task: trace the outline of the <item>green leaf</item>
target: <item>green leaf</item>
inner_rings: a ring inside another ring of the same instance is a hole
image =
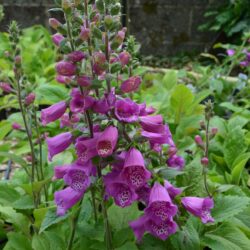
[[[171,70],[167,72],[164,76],[162,80],[162,82],[164,86],[167,90],[171,90],[172,88],[176,86],[178,78],[177,80],[177,72],[175,70]]]
[[[232,169],[234,161],[238,156],[246,151],[247,147],[245,141],[245,137],[244,132],[240,127],[239,125],[232,130],[230,132],[226,138],[224,144],[224,152],[225,160],[228,166],[228,167]]]
[[[35,220],[34,225],[38,228],[40,228],[41,225],[43,220],[44,220],[45,217],[48,210],[47,206],[46,208],[39,208],[34,210],[33,213]]]
[[[250,158],[250,153],[246,153],[238,156],[235,160],[233,164],[232,171],[231,176],[232,174],[232,181],[233,183],[238,185],[240,182],[240,178],[241,180],[242,173],[246,164]]]
[[[34,235],[32,239],[32,248],[36,250],[50,250],[50,246],[49,242],[46,237],[42,234],[40,235]]]
[[[113,204],[108,210],[108,214],[110,223],[113,228],[117,230],[118,230],[129,227],[128,226],[128,222],[134,220],[140,216],[141,212],[138,210],[137,206],[138,205],[134,203],[134,204],[128,207],[122,208],[119,207]]]
[[[6,158],[10,159],[16,163],[20,164],[22,166],[26,167],[27,164],[21,157],[17,156],[14,154],[9,153],[5,152],[0,152],[0,156],[6,157]]]
[[[135,243],[131,242],[125,242],[127,243],[122,246],[118,248],[115,249],[117,250],[138,250],[138,249]]]
[[[12,206],[13,206],[13,208],[21,210],[32,209],[34,208],[34,204],[33,199],[31,196],[27,195],[26,195],[24,196],[23,196],[15,201]]]
[[[212,211],[212,215],[215,220],[216,223],[224,221],[238,214],[247,207],[250,203],[250,198],[246,197],[234,196],[227,196],[219,195],[219,196],[215,198],[215,203],[214,208]]]
[[[4,248],[4,250],[32,250],[31,243],[30,245],[30,240],[26,237],[20,233],[11,232],[9,233],[8,234],[8,241]]]
[[[11,123],[7,121],[1,121],[0,124],[0,140],[2,140],[12,129]]]
[[[20,194],[10,185],[3,183],[1,183],[0,186],[0,204],[6,206],[11,206],[13,203],[14,202],[20,198]]]
[[[19,213],[16,212],[12,207],[6,206],[0,206],[0,217],[4,219],[7,222],[13,224],[13,225],[16,229],[17,230],[22,232],[28,235],[29,233],[29,226],[30,224],[28,220],[23,214]]]
[[[36,94],[40,104],[53,104],[67,99],[68,97],[68,92],[66,88],[62,86],[58,85],[56,85],[42,84],[41,86],[36,89]]]
[[[171,107],[175,114],[175,123],[179,123],[182,116],[186,114],[188,110],[194,99],[194,95],[192,94],[191,90],[184,85],[182,84],[180,84],[175,87],[171,96],[170,101]]]
[[[61,222],[65,220],[67,217],[68,219],[69,213],[67,213],[67,214],[63,216],[59,216],[56,214],[56,210],[54,209],[49,209],[47,212],[45,217],[43,221],[40,229],[39,232],[40,233],[42,232],[51,226]]]
[[[248,122],[250,120],[241,116],[236,116],[232,118],[231,118],[228,123],[228,130],[230,131],[234,129],[235,127],[240,126],[238,127],[243,128]]]
[[[206,233],[203,239],[205,245],[209,247],[213,250],[249,250],[250,242],[250,240],[246,237],[244,233],[232,223],[226,222],[213,231]]]

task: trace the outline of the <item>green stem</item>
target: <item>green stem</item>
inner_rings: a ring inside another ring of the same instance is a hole
[[[97,211],[95,199],[95,191],[93,186],[90,190],[91,192],[92,204],[94,212],[94,215],[95,223],[97,223]]]
[[[73,39],[71,30],[70,23],[68,19],[68,17],[66,14],[64,15],[65,17],[67,29],[67,35],[68,35],[71,47],[71,50],[74,51],[75,49]]]

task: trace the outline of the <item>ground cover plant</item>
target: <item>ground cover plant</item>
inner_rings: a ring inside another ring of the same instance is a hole
[[[0,157],[3,179],[0,183],[0,243],[2,249],[87,249],[91,250],[98,249],[183,249],[248,250],[250,243],[250,208],[249,147],[250,141],[248,99],[249,92],[248,65],[244,65],[240,77],[233,80],[224,72],[247,60],[248,46],[246,38],[240,48],[225,46],[226,61],[223,66],[210,68],[199,67],[196,74],[182,70],[153,69],[139,66],[137,43],[120,24],[120,2],[115,0],[77,1],[63,0],[61,4],[50,10],[52,14],[57,11],[64,13],[65,21],[61,22],[52,17],[49,22],[55,32],[51,37],[44,27],[37,26],[21,31],[14,20],[9,27],[9,34],[1,33],[0,64],[1,111],[4,117],[0,124]]]

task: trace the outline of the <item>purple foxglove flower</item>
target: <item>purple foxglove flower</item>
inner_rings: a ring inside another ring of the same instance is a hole
[[[67,113],[63,114],[63,115],[60,119],[60,128],[69,127],[71,127],[71,122],[69,116],[69,115],[70,114]]]
[[[64,114],[67,108],[67,105],[65,101],[61,101],[61,102],[55,104],[47,108],[42,110],[41,113],[41,120],[43,125],[45,126],[45,125],[58,119]]]
[[[67,55],[68,60],[73,63],[76,63],[81,61],[85,58],[85,54],[81,51],[75,51],[71,52],[71,53]]]
[[[74,123],[78,123],[80,120],[80,118],[78,114],[72,114],[71,118],[71,122]]]
[[[138,200],[145,203],[147,205],[149,201],[149,198],[151,189],[149,185],[147,184],[143,185],[145,186],[139,187],[140,188],[136,189],[136,193],[138,196]]]
[[[10,84],[4,82],[0,82],[0,87],[3,91],[7,93],[11,93],[13,90]]]
[[[88,139],[84,139],[78,138],[77,141],[75,145],[78,158],[77,157],[77,162],[80,164],[84,164],[92,158],[98,155],[96,148],[97,138],[98,137],[93,137],[95,138]]]
[[[76,74],[77,67],[73,63],[65,61],[61,61],[56,64],[56,70],[59,75],[68,76],[72,76]]]
[[[148,132],[143,130],[141,133],[141,137],[142,136],[146,138],[153,144],[166,144],[168,139],[168,135],[165,133],[158,133]]]
[[[94,99],[90,96],[83,96],[80,92],[79,90],[75,91],[74,92],[72,95],[72,98],[70,102],[70,110],[74,113],[84,112],[88,109],[92,107],[94,103]]]
[[[120,45],[122,44],[125,38],[126,33],[127,29],[125,26],[122,30],[118,31],[118,32],[114,40],[116,40],[114,41]]]
[[[52,38],[53,43],[57,46],[60,46],[60,43],[65,39],[64,36],[58,33],[57,33],[53,35]]]
[[[137,196],[133,188],[124,181],[120,176],[120,171],[112,171],[112,172],[108,174],[104,177],[104,181],[106,189],[106,193],[114,198],[115,202],[115,204],[121,207],[123,207],[130,206],[137,198]]]
[[[167,190],[168,194],[170,195],[171,199],[173,199],[178,195],[182,193],[182,189],[175,187],[169,182],[166,180],[164,182],[164,186]]]
[[[55,198],[55,202],[57,206],[57,214],[58,216],[62,216],[66,214],[65,213],[79,201],[80,201],[83,196],[83,193],[76,191],[70,187],[65,188],[65,189],[55,192],[54,196]]]
[[[138,242],[140,242],[144,234],[147,230],[146,226],[149,219],[147,216],[144,215],[142,216],[137,219],[133,221],[129,222],[129,224],[133,231],[136,237]]]
[[[115,88],[111,88],[111,91],[109,93],[105,93],[104,95],[106,99],[108,104],[110,107],[110,108],[114,107],[116,101]]]
[[[52,161],[54,155],[58,154],[65,150],[69,147],[72,142],[72,135],[70,132],[66,132],[50,138],[47,138],[46,140],[48,147],[48,155],[49,161]]]
[[[161,239],[162,240],[166,240],[168,237],[176,232],[178,227],[176,223],[172,220],[168,220],[163,222],[163,221],[158,224],[153,220],[148,220],[146,223],[146,227],[147,231],[148,231],[154,236]]]
[[[71,166],[63,177],[66,184],[70,186],[73,190],[80,192],[85,192],[88,187],[89,187],[90,183],[90,175],[92,171],[93,167],[92,163],[90,162],[88,162],[84,165],[79,165],[76,163]]]
[[[112,154],[116,146],[118,138],[118,131],[116,127],[110,126],[109,126],[102,132],[97,141],[97,146],[96,144],[97,151],[99,156],[104,157],[106,157]]]
[[[145,166],[143,157],[140,151],[134,148],[132,148],[127,152],[126,156],[123,169],[122,171],[122,175],[131,186],[135,188],[138,188],[144,185],[149,178],[150,180],[151,175],[150,171],[147,170]]]
[[[140,117],[140,122],[142,129],[148,132],[159,133],[164,133],[166,128],[165,127],[163,124],[163,119],[161,115],[156,115],[154,116],[146,116]]]
[[[86,41],[90,38],[90,29],[83,26],[81,27],[80,38],[81,40]]]
[[[82,75],[83,76],[78,76],[77,78],[77,82],[79,86],[86,87],[90,86],[92,82],[91,79],[91,77]]]
[[[55,166],[54,169],[54,177],[53,175],[52,180],[62,179],[67,172],[72,166],[72,164],[67,164],[65,165],[59,166]]]
[[[185,209],[189,212],[195,216],[200,217],[203,223],[205,224],[209,222],[214,222],[214,220],[212,217],[210,213],[210,210],[214,207],[214,203],[212,198],[206,197],[207,198],[191,197],[185,197],[181,199],[181,201]]]
[[[122,83],[121,85],[121,89],[124,93],[128,93],[136,91],[139,87],[141,83],[142,82],[141,77],[137,76],[132,76],[134,77],[131,77],[127,80]]]
[[[121,63],[121,64],[123,67],[128,64],[131,58],[131,55],[126,51],[124,51],[120,53],[118,57]]]
[[[49,18],[49,23],[50,27],[51,27],[56,30],[57,30],[58,26],[59,27],[63,25],[55,18]]]
[[[35,93],[32,93],[28,94],[25,98],[25,103],[27,106],[31,104],[35,101],[36,96]]]
[[[12,129],[15,130],[19,130],[23,127],[21,125],[15,122],[13,123],[12,124]]]
[[[56,81],[63,84],[70,84],[73,79],[72,78],[72,77],[65,76],[59,75],[56,76]]]
[[[168,162],[166,162],[169,167],[176,168],[178,170],[182,170],[185,164],[185,160],[180,156],[176,155],[172,155],[167,161]]]
[[[118,120],[123,122],[132,123],[137,121],[138,120],[139,112],[139,106],[129,98],[127,98],[125,99],[116,101],[115,106],[115,114]]]
[[[93,55],[94,62],[93,69],[95,73],[96,74],[100,76],[101,75],[105,72],[106,68],[106,57],[104,53],[102,52],[95,52]]]
[[[245,67],[246,67],[250,64],[249,63],[248,61],[241,61],[240,64],[240,66]]]
[[[235,54],[235,50],[231,49],[228,49],[227,52],[228,56],[233,56]]]
[[[108,103],[106,98],[102,98],[102,99],[96,101],[93,106],[93,111],[97,113],[104,114],[106,114],[110,109],[110,107]]]
[[[169,220],[174,216],[176,215],[177,211],[177,206],[173,204],[171,199],[165,187],[164,187],[158,183],[155,183],[151,190],[150,194],[149,201],[147,208],[145,210],[145,214],[149,216],[152,220],[158,223]]]

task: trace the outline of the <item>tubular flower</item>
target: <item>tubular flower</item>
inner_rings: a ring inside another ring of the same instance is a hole
[[[59,75],[67,76],[71,76],[75,75],[77,67],[72,62],[62,61],[61,61],[56,64],[56,70]]]
[[[177,212],[177,206],[173,204],[171,199],[165,187],[164,187],[158,183],[155,183],[152,189],[151,189],[148,206],[145,210],[145,214],[151,217],[154,222],[155,220],[158,224],[159,223],[163,221],[171,220],[173,216],[175,216]]]
[[[132,123],[137,121],[139,116],[139,106],[134,102],[128,98],[125,99],[116,101],[115,108],[115,114],[118,120],[123,122]]]
[[[205,224],[209,222],[214,222],[214,220],[211,215],[210,210],[214,207],[214,203],[212,198],[206,197],[207,198],[191,197],[185,197],[181,199],[182,204],[186,210],[192,214],[197,217],[200,217],[203,224],[204,223]]]
[[[65,39],[64,36],[58,33],[57,33],[53,35],[52,38],[53,43],[57,46],[60,46],[60,43]]]
[[[82,75],[83,76],[78,76],[77,78],[77,82],[79,86],[86,87],[90,86],[92,81],[91,82],[91,77]]]
[[[143,157],[141,153],[141,152],[134,148],[131,148],[127,153],[125,159],[124,166],[122,172],[123,177],[125,178],[127,182],[135,188],[137,188],[142,187],[151,176],[151,172],[147,170],[145,166]]]
[[[137,76],[132,76],[134,77],[131,77],[127,80],[123,82],[121,86],[121,90],[125,93],[129,93],[137,90],[139,87],[141,83],[142,82],[141,77]]]
[[[81,61],[85,58],[85,54],[81,51],[75,51],[71,52],[71,53],[67,55],[68,60],[73,63],[76,63]]]
[[[96,147],[97,149],[98,155],[102,157],[106,157],[112,154],[116,145],[118,138],[118,131],[116,127],[110,126],[106,128],[98,138]]]
[[[166,180],[164,182],[164,186],[167,190],[168,194],[170,195],[171,199],[173,199],[178,195],[182,193],[182,190],[180,188],[174,187],[171,183]]]
[[[185,160],[182,157],[175,154],[175,155],[170,156],[166,163],[167,163],[168,166],[172,168],[174,168],[178,170],[182,170],[185,164]]]
[[[72,135],[70,132],[66,132],[50,138],[47,138],[46,140],[48,148],[48,156],[50,162],[53,158],[53,156],[60,153],[68,148],[72,142]]]
[[[42,110],[41,113],[41,120],[43,125],[45,126],[45,125],[58,119],[64,114],[67,108],[67,105],[65,101],[61,101],[61,102],[55,104],[47,108]]]

